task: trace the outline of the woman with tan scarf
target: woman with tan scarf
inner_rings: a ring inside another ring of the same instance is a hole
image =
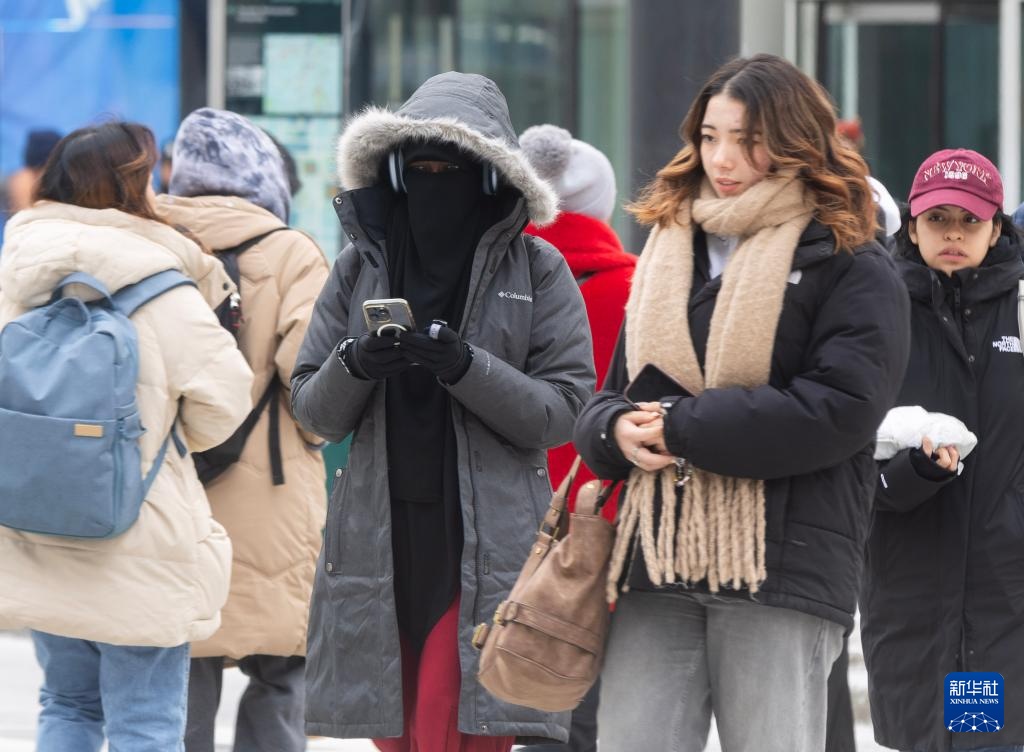
[[[833,108],[821,87],[780,57],[760,55],[727,63],[706,82],[683,123],[684,146],[631,208],[641,222],[654,226],[635,273],[622,336],[604,389],[590,401],[577,426],[575,440],[588,465],[601,477],[626,479],[609,582],[609,600],[617,601],[603,675],[599,729],[602,752],[636,749],[680,752],[703,749],[713,711],[725,751],[812,751],[824,749],[827,677],[853,619],[875,474],[872,450],[875,429],[896,397],[908,350],[908,302],[890,259],[874,241],[875,213],[863,160],[836,139]],[[680,384],[666,393],[622,395],[628,383],[649,363]]]

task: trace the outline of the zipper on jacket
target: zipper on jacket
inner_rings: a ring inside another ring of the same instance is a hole
[[[964,613],[961,611],[961,621],[960,640],[959,653],[957,663],[957,667],[959,671],[968,671],[968,655],[966,634],[966,630],[964,629],[965,617]]]

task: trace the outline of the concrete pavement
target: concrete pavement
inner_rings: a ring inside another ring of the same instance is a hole
[[[25,633],[0,632],[0,751],[5,752],[33,752],[35,723],[38,710],[37,695],[42,674],[34,658],[31,642]],[[851,639],[850,683],[855,705],[857,752],[886,752],[873,741],[867,706],[867,680],[860,649],[859,633],[855,632]],[[230,669],[225,672],[222,700],[216,722],[217,752],[230,752],[237,704],[247,679],[236,669]],[[367,740],[310,739],[308,752],[373,752],[377,749]],[[722,752],[713,726],[706,752]]]
[[[37,694],[42,674],[35,660],[31,642],[26,633],[0,633],[0,751],[5,752],[35,752],[34,738],[36,717],[38,711]],[[245,677],[236,669],[225,670],[222,699],[216,722],[217,752],[230,752],[234,731],[233,727],[238,702],[246,683]],[[308,748],[309,752],[375,752],[376,748],[367,740],[311,739]]]

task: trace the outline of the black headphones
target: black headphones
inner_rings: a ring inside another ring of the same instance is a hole
[[[391,187],[397,193],[408,193],[404,180],[404,158],[401,146],[388,154],[388,170]],[[485,162],[483,166],[483,177],[482,190],[485,195],[494,196],[498,191],[498,172],[494,166]]]

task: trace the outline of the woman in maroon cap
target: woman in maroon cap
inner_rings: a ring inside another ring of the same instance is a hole
[[[1018,282],[1024,275],[1019,234],[1002,210],[1003,190],[999,173],[990,161],[974,151],[943,150],[927,158],[916,174],[897,244],[898,263],[911,300],[911,357],[897,404],[880,431],[876,458],[891,457],[881,464],[861,602],[862,630],[876,740],[888,747],[911,750],[1024,750],[1024,517],[1024,361],[1018,317]],[[955,672],[997,672],[1002,677],[980,676],[946,676]]]

